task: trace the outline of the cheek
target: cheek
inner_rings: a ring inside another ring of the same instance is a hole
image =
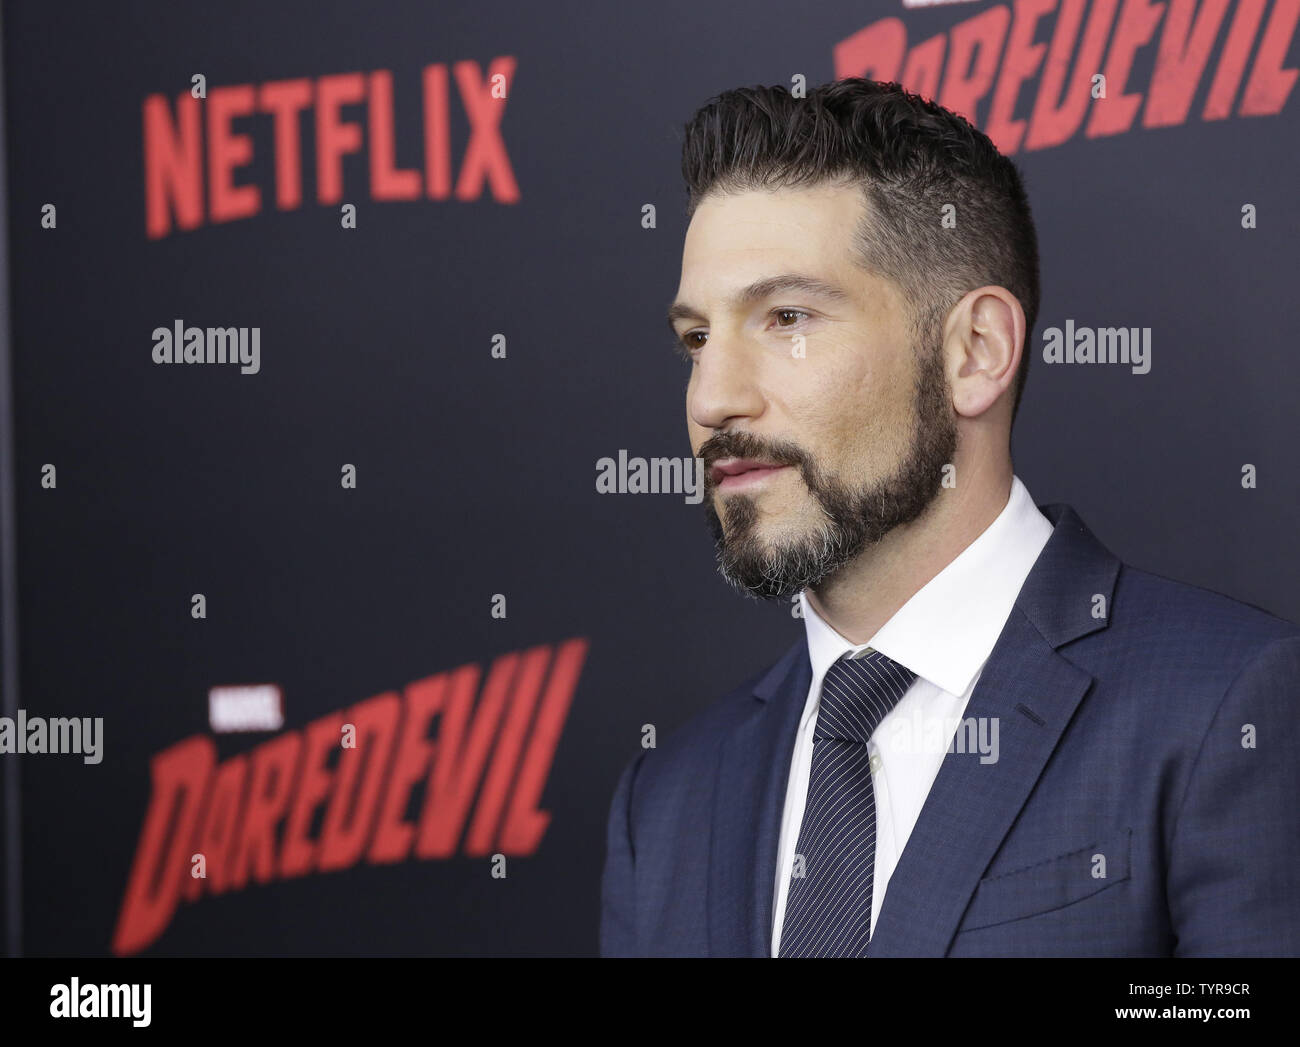
[[[808,372],[806,381],[787,389],[785,400],[790,419],[796,420],[795,439],[834,471],[847,476],[877,472],[896,457],[905,446],[910,432],[912,394],[909,375],[888,361],[873,367],[847,357],[845,366],[824,366]]]
[[[808,443],[810,451],[845,444],[873,413],[872,398],[876,383],[862,363],[843,349],[834,353],[803,361],[790,374],[790,380],[781,394],[787,414],[800,431],[797,438]]]

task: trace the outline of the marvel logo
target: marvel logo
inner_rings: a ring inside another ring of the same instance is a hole
[[[212,732],[219,733],[280,730],[284,724],[282,694],[280,687],[274,684],[220,686],[211,688],[209,692],[209,719]]]

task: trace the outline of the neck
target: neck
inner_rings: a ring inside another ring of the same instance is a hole
[[[818,588],[806,590],[806,598],[820,616],[844,638],[855,644],[866,643],[903,605],[985,531],[1007,505],[1011,489],[1012,469],[1010,461],[982,468],[959,469],[956,488],[942,489],[919,518],[892,531]]]

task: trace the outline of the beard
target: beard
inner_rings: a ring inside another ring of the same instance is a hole
[[[766,441],[747,433],[718,432],[700,447],[706,478],[704,505],[721,574],[734,589],[755,599],[786,599],[807,588],[819,587],[871,545],[896,528],[918,519],[940,492],[944,466],[952,462],[956,450],[957,432],[941,352],[932,351],[919,361],[914,408],[914,427],[906,453],[889,476],[854,487],[827,471],[814,457],[790,441]],[[758,533],[759,512],[754,497],[738,494],[725,500],[722,519],[713,505],[715,486],[710,476],[714,462],[731,456],[796,467],[821,512],[821,519],[804,533],[774,542],[764,541]]]

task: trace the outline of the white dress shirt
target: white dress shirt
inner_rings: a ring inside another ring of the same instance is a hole
[[[935,577],[912,596],[866,644],[854,645],[841,636],[814,611],[803,593],[800,598],[813,674],[794,748],[781,825],[773,913],[771,955],[778,957],[787,896],[807,795],[815,725],[822,682],[829,668],[848,651],[858,658],[872,648],[916,673],[916,679],[893,710],[883,719],[869,741],[875,798],[876,836],[871,924],[873,934],[889,881],[922,808],[984,666],[1006,622],[1029,571],[1053,532],[1052,523],[1039,511],[1019,478],[1013,476],[1009,500],[997,518]]]

